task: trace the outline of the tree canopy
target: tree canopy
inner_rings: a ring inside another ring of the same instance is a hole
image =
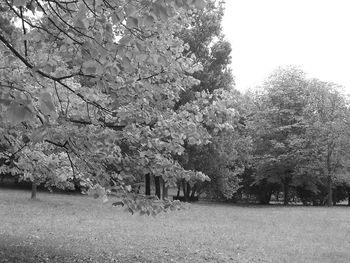
[[[235,117],[228,105],[216,102],[226,100],[226,95],[219,91],[213,100],[207,92],[198,94],[196,99],[175,109],[174,105],[179,99],[182,92],[200,83],[192,75],[203,66],[180,36],[187,29],[191,28],[197,14],[207,7],[204,0],[168,1],[93,1],[85,0],[69,1],[57,0],[53,1],[7,0],[1,3],[0,14],[0,37],[2,58],[0,70],[1,126],[3,139],[8,149],[0,154],[5,157],[18,156],[15,168],[24,171],[29,178],[43,177],[48,168],[58,178],[64,174],[70,181],[81,180],[90,185],[97,195],[104,194],[106,190],[121,190],[128,201],[132,200],[132,209],[141,210],[129,192],[130,183],[141,179],[146,174],[151,173],[155,176],[161,176],[170,186],[179,179],[192,180],[209,180],[207,176],[198,171],[184,169],[174,157],[184,154],[184,145],[209,144],[211,136],[207,129],[217,130],[230,129],[230,120]],[[57,169],[51,169],[52,163],[57,163]],[[223,118],[217,119],[218,113]]]

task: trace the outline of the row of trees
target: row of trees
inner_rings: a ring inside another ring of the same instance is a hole
[[[350,197],[350,188],[349,164],[350,156],[350,119],[349,104],[346,96],[341,93],[341,87],[333,83],[324,82],[317,79],[309,79],[303,71],[296,67],[291,66],[278,69],[270,75],[262,86],[241,96],[241,106],[238,110],[241,116],[240,127],[235,133],[222,133],[225,147],[229,147],[231,153],[238,151],[236,156],[228,164],[221,166],[233,171],[228,180],[235,183],[228,188],[232,191],[227,192],[228,183],[226,178],[218,174],[211,180],[217,184],[216,196],[223,199],[252,199],[264,204],[269,203],[273,195],[277,200],[282,193],[284,204],[288,204],[291,200],[300,201],[304,204],[323,205],[331,205]],[[222,153],[226,150],[221,148],[218,152]],[[213,158],[206,152],[208,159]],[[219,181],[226,181],[222,186]],[[209,185],[210,190],[216,189]]]

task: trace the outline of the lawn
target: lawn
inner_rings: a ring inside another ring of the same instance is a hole
[[[190,205],[188,209],[160,215],[156,218],[128,214],[121,208],[113,208],[109,205],[85,196],[38,193],[39,200],[33,201],[29,200],[30,193],[26,191],[0,189],[0,262],[135,262],[318,262],[350,262],[350,207],[335,207],[331,208],[317,207],[245,206],[238,206],[226,204],[198,203]]]

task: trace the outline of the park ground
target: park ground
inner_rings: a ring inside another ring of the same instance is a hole
[[[38,201],[29,200],[30,193],[26,191],[0,189],[0,262],[19,262],[28,263],[52,262],[56,263],[71,262],[219,262],[312,262],[321,263],[325,262],[350,263],[350,208],[344,206],[329,208],[323,207],[242,206],[201,202],[189,205],[187,209],[157,216],[156,218],[129,214],[122,208],[112,207],[110,203],[104,203],[86,196],[45,193],[38,193]]]

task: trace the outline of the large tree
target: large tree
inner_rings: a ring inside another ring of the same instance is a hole
[[[280,68],[270,75],[265,83],[263,94],[256,97],[256,112],[253,114],[249,123],[251,132],[254,139],[255,153],[255,165],[256,173],[255,184],[260,185],[265,185],[267,192],[262,194],[261,202],[268,202],[273,191],[277,190],[281,187],[284,193],[284,203],[287,204],[289,200],[289,188],[292,182],[294,169],[296,163],[296,159],[294,155],[294,149],[293,138],[300,135],[304,129],[302,118],[303,111],[306,101],[305,95],[307,84],[304,73],[296,67],[288,67],[286,68]]]
[[[206,94],[210,97],[210,101],[215,101],[216,97],[224,95],[226,98],[220,107],[228,107],[234,109],[235,118],[230,121],[234,129],[219,132],[208,125],[206,128],[213,138],[212,143],[205,145],[186,145],[185,153],[180,160],[181,164],[185,167],[203,172],[211,178],[211,182],[205,185],[207,192],[213,197],[230,198],[238,186],[237,173],[241,168],[241,164],[238,160],[242,150],[235,147],[240,139],[238,122],[239,118],[239,102],[240,94],[234,88],[234,82],[231,70],[229,66],[231,62],[231,47],[230,43],[226,41],[222,31],[221,23],[223,18],[224,10],[224,1],[209,0],[206,8],[195,14],[190,27],[184,29],[179,36],[189,45],[189,52],[195,55],[196,61],[202,65],[202,69],[193,73],[192,76],[201,82],[184,91],[180,95],[180,99],[176,106],[177,107],[199,101],[200,97],[198,93]],[[202,184],[194,183],[185,185],[182,181],[179,184],[184,187],[184,193],[185,199],[190,199],[190,195],[194,196],[198,192],[203,191]],[[225,117],[217,115],[218,119]],[[238,165],[233,165],[235,161]]]
[[[349,141],[350,137],[349,128],[349,105],[344,96],[340,91],[340,87],[334,83],[324,82],[317,79],[312,79],[308,81],[308,91],[307,104],[304,111],[304,120],[306,124],[305,132],[298,139],[297,144],[301,147],[297,153],[298,159],[299,183],[304,182],[306,177],[308,183],[314,186],[324,185],[325,191],[327,195],[327,206],[333,205],[333,189],[336,185],[335,183],[339,180],[339,176],[344,178],[347,182],[345,174],[348,174],[349,166],[348,160],[350,152],[349,149]]]
[[[105,194],[105,187],[121,189],[125,197],[124,201],[133,211],[142,209],[149,203],[147,198],[141,201],[130,196],[128,184],[139,180],[149,173],[161,177],[170,185],[180,179],[192,179],[205,180],[209,178],[202,173],[184,169],[173,156],[184,154],[184,144],[197,145],[208,143],[211,137],[207,129],[208,125],[220,130],[233,113],[217,103],[199,105],[195,102],[175,109],[175,103],[179,100],[181,92],[199,83],[191,74],[202,67],[179,36],[183,30],[190,27],[194,16],[206,6],[204,0],[168,1],[94,1],[90,0],[66,1],[61,0],[47,1],[20,0],[16,1],[5,0],[1,4],[0,40],[2,53],[0,74],[2,118],[2,128],[25,130],[29,146],[36,150],[39,144],[50,144],[54,148],[51,152],[41,149],[48,156],[56,151],[65,153],[70,165],[70,171],[74,176],[91,184],[96,194]],[[217,113],[227,117],[217,121]]]
[[[328,205],[332,205],[332,191],[338,184],[347,185],[348,164],[349,118],[348,103],[337,85],[314,79],[307,79],[304,72],[295,67],[278,68],[267,80],[261,92],[256,94],[253,100],[253,110],[248,122],[248,126],[253,139],[254,151],[254,168],[252,172],[253,181],[248,173],[246,180],[250,182],[251,190],[256,193],[262,203],[268,203],[273,193],[278,194],[281,190],[284,194],[284,203],[288,204],[291,190],[305,203],[323,204],[328,196]]]

